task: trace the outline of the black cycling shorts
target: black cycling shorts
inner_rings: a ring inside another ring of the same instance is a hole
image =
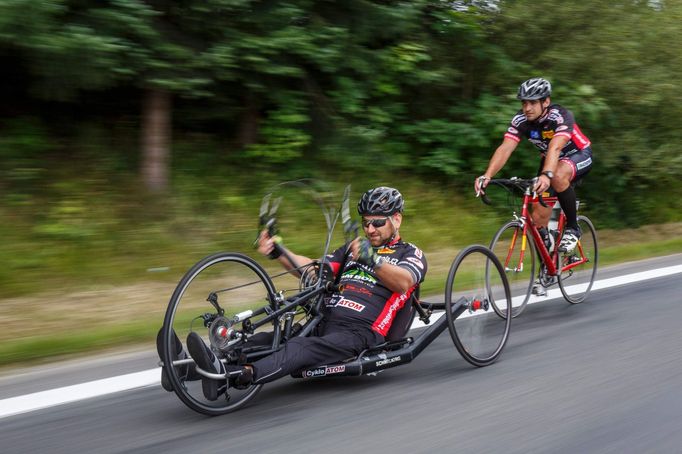
[[[572,166],[573,172],[571,179],[572,184],[576,183],[592,169],[592,149],[588,146],[581,150],[578,150],[568,155],[562,156],[559,159],[560,162],[565,162]],[[544,156],[541,160],[537,175],[540,175],[540,173],[544,167]]]

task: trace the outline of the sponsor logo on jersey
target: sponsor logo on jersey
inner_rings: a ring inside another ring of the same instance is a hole
[[[399,259],[397,258],[389,258],[383,257],[380,259],[386,263],[393,264],[391,265],[396,265],[399,261]]]
[[[415,249],[414,253],[417,258],[421,259],[423,257],[423,253],[422,252],[419,248],[415,247]]]
[[[564,123],[564,119],[559,110],[557,109],[552,109],[549,114],[548,116],[548,120],[550,121],[554,121],[558,124],[562,124]]]
[[[583,161],[576,164],[576,168],[579,170],[580,170],[588,166],[592,163],[592,159],[590,156],[589,158]]]
[[[400,309],[408,297],[408,293],[403,293],[394,300],[390,306],[385,316],[377,326],[381,330],[383,330],[389,326],[392,322],[394,318],[394,314]]]
[[[340,293],[342,293],[346,291],[361,294],[368,296],[372,296],[372,292],[368,289],[364,287],[360,287],[356,285],[352,284],[348,284],[344,286]]]
[[[537,139],[529,139],[530,142],[534,145],[541,150],[546,151],[548,147],[548,144],[547,144],[541,140]]]
[[[365,306],[354,301],[343,298],[336,303],[336,307],[345,307],[349,309],[353,310],[357,312],[362,312],[365,308]]]
[[[382,247],[377,250],[377,254],[393,254],[395,251],[396,250],[385,247]]]
[[[307,378],[317,377],[336,374],[340,373],[345,372],[345,365],[339,365],[337,366],[324,366],[317,368],[304,371],[303,376]]]
[[[510,133],[514,134],[518,134],[518,130],[517,129],[513,127],[509,127],[507,131]]]
[[[377,280],[369,273],[361,269],[355,268],[347,271],[343,273],[342,277],[354,280],[365,282],[372,284],[376,284]]]
[[[554,131],[552,130],[548,130],[550,131],[543,131],[542,134],[542,138],[545,139],[552,139],[554,136]]]
[[[533,139],[540,139],[540,132],[536,130],[531,130],[530,133],[530,138]]]
[[[566,125],[562,125],[556,128],[556,132],[560,132],[568,129],[568,126]]]

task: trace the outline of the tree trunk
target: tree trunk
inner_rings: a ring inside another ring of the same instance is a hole
[[[144,94],[141,131],[142,159],[142,176],[145,187],[151,192],[156,193],[167,191],[169,184],[170,150],[171,132],[171,95],[166,91],[150,88]]]
[[[237,138],[237,144],[240,148],[244,148],[257,142],[260,119],[259,107],[252,94],[248,93],[244,100],[244,112],[241,118]]]

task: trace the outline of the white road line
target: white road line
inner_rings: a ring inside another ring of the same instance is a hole
[[[160,384],[160,368],[153,369],[84,383],[0,400],[0,418],[7,417],[46,408],[121,391],[126,391],[132,389]]]
[[[0,400],[0,419],[11,416],[95,397],[132,389],[160,385],[160,368],[138,372],[89,382]],[[682,264],[658,269],[634,273],[622,276],[596,281],[593,286],[592,290],[596,290],[634,283],[650,279],[682,273]],[[560,290],[556,288],[549,291],[547,297],[531,297],[529,304],[535,303],[562,296]],[[412,325],[414,329],[425,325],[418,320]],[[443,314],[434,314],[436,317]]]

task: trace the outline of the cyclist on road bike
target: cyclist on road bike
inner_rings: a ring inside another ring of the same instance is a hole
[[[582,133],[571,112],[560,105],[551,103],[551,83],[543,78],[532,78],[522,83],[519,87],[517,97],[522,103],[522,107],[512,119],[503,140],[494,153],[484,174],[475,179],[475,190],[477,194],[482,193],[492,177],[501,170],[523,137],[527,139],[540,150],[541,156],[537,182],[534,191],[541,193],[551,188],[555,193],[566,216],[567,224],[558,249],[563,252],[570,252],[575,248],[581,235],[577,220],[576,195],[573,185],[591,170],[592,164],[592,152],[589,139]],[[535,224],[546,230],[551,213],[551,207],[546,208],[538,205],[533,210],[532,217]]]
[[[187,347],[196,364],[205,371],[222,374],[230,373],[229,384],[239,387],[268,382],[308,367],[341,361],[357,355],[367,348],[382,343],[398,312],[406,303],[426,274],[427,264],[422,251],[412,244],[403,242],[398,231],[402,223],[403,198],[398,190],[387,187],[378,187],[365,192],[358,204],[358,212],[362,217],[362,224],[366,238],[357,238],[331,253],[327,258],[334,274],[341,272],[342,291],[334,294],[326,301],[325,323],[317,336],[291,338],[280,350],[251,364],[240,366],[222,364],[196,332],[189,333]],[[292,253],[283,254],[281,247],[264,230],[259,237],[259,252],[279,261],[289,270],[313,262],[310,258]],[[202,377],[202,388],[206,399],[214,400],[227,389],[228,384],[224,381]],[[343,270],[339,269],[348,250],[352,253]],[[290,263],[287,256],[297,263]]]

